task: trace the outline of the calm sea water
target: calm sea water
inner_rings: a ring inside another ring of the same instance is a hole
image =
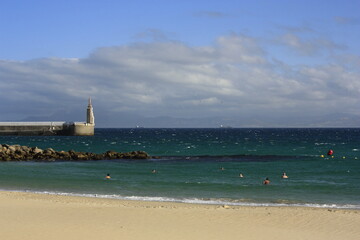
[[[36,146],[44,149],[50,147],[56,150],[70,150],[96,152],[100,153],[109,150],[124,152],[139,150],[143,150],[154,156],[162,157],[148,160],[129,160],[66,162],[0,162],[0,189],[5,190],[38,192],[55,194],[78,195],[109,198],[182,202],[237,205],[262,205],[309,206],[343,208],[360,208],[360,129],[96,129],[96,135],[91,137],[81,136],[0,136],[0,143]],[[325,156],[329,148],[334,150],[333,158]],[[266,186],[261,183],[267,177],[271,180],[271,184]],[[289,179],[280,179],[283,172],[287,173]],[[111,176],[110,181],[104,178],[108,172]],[[151,173],[151,169],[157,169],[157,174]],[[245,178],[238,177],[241,172]]]

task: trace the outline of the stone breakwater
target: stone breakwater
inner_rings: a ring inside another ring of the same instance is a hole
[[[30,147],[26,146],[14,145],[0,144],[0,161],[54,161],[58,160],[63,161],[74,161],[97,160],[127,159],[149,159],[150,157],[146,152],[142,151],[136,151],[124,153],[113,151],[108,151],[100,154],[88,152],[77,152],[73,150],[65,151],[56,151],[51,148],[44,149],[44,150],[37,147]]]

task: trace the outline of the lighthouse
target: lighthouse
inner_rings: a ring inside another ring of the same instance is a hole
[[[95,125],[95,121],[93,109],[92,105],[91,98],[89,98],[88,103],[87,112],[86,123],[88,124]]]
[[[58,135],[81,136],[94,136],[95,121],[91,98],[89,98],[88,103],[86,114],[86,122],[65,122],[61,121],[53,122],[43,122],[45,121],[37,122],[0,122],[0,136],[5,135],[27,135],[31,136],[40,135]]]
[[[92,105],[91,98],[88,99],[88,104],[86,114],[86,122],[74,122],[69,125],[70,135],[81,136],[92,136],[94,135],[95,121],[93,109]]]

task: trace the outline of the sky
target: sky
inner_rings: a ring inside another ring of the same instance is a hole
[[[151,1],[81,0],[46,1],[40,0],[1,0],[0,8],[0,121],[84,121],[88,97],[92,99],[97,127],[216,127],[222,126],[243,127],[360,127],[360,1],[342,0],[286,0],[232,0],[214,1],[192,0],[175,1],[155,0]]]

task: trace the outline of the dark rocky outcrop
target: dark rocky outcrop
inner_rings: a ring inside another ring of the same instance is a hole
[[[127,159],[149,159],[150,157],[146,152],[142,151],[136,151],[124,153],[112,151],[108,151],[100,154],[88,152],[77,152],[73,150],[65,151],[56,151],[52,148],[48,148],[44,150],[37,147],[30,147],[26,146],[14,145],[0,144],[0,161],[54,161],[58,160],[63,161],[74,161],[97,160]]]

